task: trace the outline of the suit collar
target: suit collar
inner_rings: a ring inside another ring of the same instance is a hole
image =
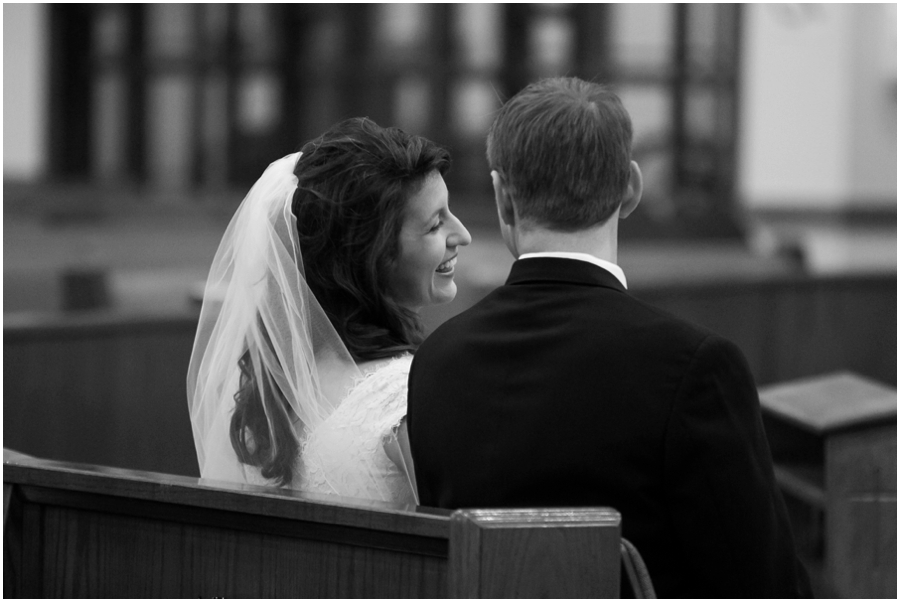
[[[589,254],[577,252],[540,252],[536,253],[528,253],[520,255],[519,259],[539,257],[554,257],[580,260],[595,264],[613,274],[622,283],[623,287],[627,289],[627,284],[624,273],[619,266],[611,262]]]
[[[533,282],[561,282],[606,287],[625,292],[623,285],[612,273],[596,265],[583,261],[571,259],[547,257],[534,257],[515,261],[505,284],[510,285]]]

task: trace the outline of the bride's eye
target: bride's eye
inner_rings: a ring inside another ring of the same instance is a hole
[[[439,221],[429,229],[429,233],[435,232],[436,231],[443,225],[443,221]]]

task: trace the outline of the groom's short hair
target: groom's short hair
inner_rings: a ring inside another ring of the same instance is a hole
[[[522,220],[557,230],[573,231],[604,223],[620,205],[629,182],[632,138],[631,119],[618,97],[604,86],[572,77],[544,79],[528,86],[513,97],[499,111],[487,136],[487,157],[490,168],[499,172]]]

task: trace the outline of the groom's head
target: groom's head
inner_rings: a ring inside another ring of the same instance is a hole
[[[631,158],[632,132],[631,119],[618,97],[604,86],[569,77],[547,79],[531,84],[508,101],[499,111],[487,136],[487,157],[490,168],[494,171],[495,187],[500,186],[514,205],[518,222],[559,231],[576,231],[602,224],[614,214],[627,194],[633,170]]]

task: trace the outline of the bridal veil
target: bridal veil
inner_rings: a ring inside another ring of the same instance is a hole
[[[271,442],[277,440],[273,431],[287,424],[301,451],[306,437],[335,410],[361,373],[305,281],[292,202],[297,180],[294,171],[300,152],[271,163],[243,200],[227,228],[213,262],[206,285],[188,376],[189,407],[201,475],[206,478],[260,484],[266,483],[256,467],[241,462],[230,441],[231,417],[235,408],[235,394],[241,385],[240,360],[248,361],[258,385]]]

